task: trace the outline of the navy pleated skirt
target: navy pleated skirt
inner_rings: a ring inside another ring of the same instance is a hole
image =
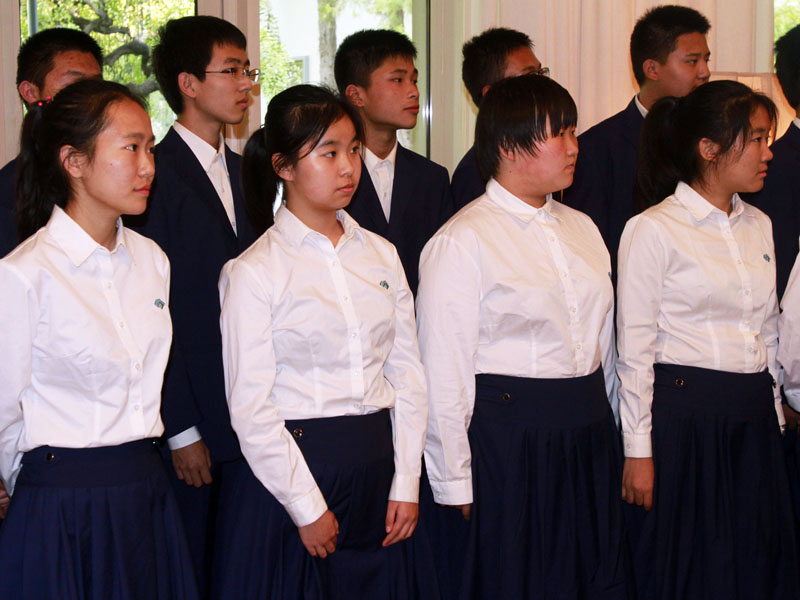
[[[477,375],[475,408],[469,431],[472,459],[474,497],[460,598],[466,599],[506,598],[521,599],[625,599],[630,597],[630,566],[620,498],[621,482],[621,444],[606,394],[602,370],[591,375],[568,379],[530,379],[496,375]]]
[[[731,373],[692,367],[656,364],[652,413],[655,480],[653,508],[640,519],[641,531],[633,531],[635,567],[640,598],[665,600],[679,598],[688,600],[714,598],[760,600],[800,598],[798,553],[784,453],[774,403],[772,378],[768,372],[752,374]]]
[[[238,483],[223,491],[215,555],[212,597],[234,600],[360,600],[396,600],[437,598],[437,593],[429,549],[408,540],[383,548],[388,497],[394,473],[394,454],[391,422],[388,409],[369,415],[286,421],[286,428],[292,433],[328,505],[340,523],[335,553],[324,559],[312,557],[303,546],[297,529],[280,503],[260,483],[249,468],[245,469]]]
[[[179,515],[157,448],[153,440],[142,440],[117,446],[83,449],[40,447],[25,454],[5,523],[0,533],[0,598],[18,600],[58,599],[63,600],[191,600],[197,598],[194,576]]]

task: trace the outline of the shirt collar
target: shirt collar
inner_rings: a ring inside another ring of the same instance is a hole
[[[800,119],[799,117],[795,117],[792,122],[796,127],[800,128]]]
[[[645,107],[644,107],[640,101],[639,96],[638,94],[634,96],[634,101],[636,106],[643,118],[647,117],[648,111]]]
[[[310,228],[289,210],[285,205],[281,205],[278,209],[275,216],[275,227],[296,247],[300,247],[308,236],[323,236],[320,233]],[[344,230],[343,241],[346,241],[355,235],[362,243],[366,239],[363,230],[353,218],[345,210],[338,210],[336,214]]]
[[[226,174],[228,174],[227,165],[225,159],[225,147],[224,138],[221,131],[219,135],[218,149],[214,148],[201,138],[177,121],[173,122],[173,128],[187,145],[200,163],[204,170],[208,173],[217,157],[221,160]]]
[[[731,220],[741,215],[744,210],[744,205],[738,194],[734,194],[732,198],[732,209],[730,215],[725,214],[724,212],[710,203],[701,195],[686,183],[681,181],[677,186],[674,195],[679,201],[690,213],[696,221],[701,221],[706,218],[711,214],[715,212]]]
[[[506,189],[498,182],[494,178],[490,178],[486,186],[486,192],[490,199],[504,210],[521,221],[527,224],[536,219],[551,219],[562,220],[559,215],[560,209],[559,204],[552,199],[552,194],[547,195],[545,204],[540,208],[536,208],[520,199]]]
[[[363,159],[368,170],[372,171],[381,163],[385,161],[389,162],[393,171],[395,166],[398,142],[395,138],[395,142],[389,154],[383,159],[378,158],[371,150],[364,145]]]
[[[62,209],[58,206],[54,206],[51,216],[46,226],[47,232],[56,242],[75,266],[79,267],[97,250],[114,255],[120,247],[124,248],[130,257],[131,255],[130,245],[127,241],[127,235],[121,219],[117,219],[116,228],[116,236],[114,247],[111,251],[99,244]]]

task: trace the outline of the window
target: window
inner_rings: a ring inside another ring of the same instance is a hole
[[[58,26],[76,28],[88,32],[99,43],[104,55],[103,75],[105,79],[113,80],[130,86],[148,100],[154,133],[158,141],[164,136],[172,123],[174,116],[160,92],[154,77],[150,60],[152,48],[155,44],[159,27],[169,19],[195,14],[195,0],[20,0],[20,25],[22,41],[37,31]]]
[[[292,85],[307,82],[323,83],[335,89],[333,74],[333,61],[338,44],[348,35],[362,29],[386,28],[405,33],[416,45],[418,52],[416,66],[420,73],[421,113],[414,130],[398,132],[401,144],[427,156],[427,123],[429,112],[427,108],[427,2],[423,0],[260,0],[261,64],[262,78],[260,99],[262,121],[269,101],[275,94]]]
[[[776,41],[796,25],[800,23],[800,0],[775,0],[774,5],[774,38]]]

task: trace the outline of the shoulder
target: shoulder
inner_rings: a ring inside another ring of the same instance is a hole
[[[446,168],[417,153],[398,144],[398,158],[402,156],[403,158],[414,171],[428,177],[442,179],[449,182],[449,176]]]
[[[581,230],[594,235],[600,236],[599,230],[593,220],[586,213],[582,212],[554,199],[552,200],[553,206],[553,212],[567,224],[571,227]]]
[[[156,242],[149,238],[125,226],[125,237],[126,243],[130,244],[132,253],[136,258],[137,262],[152,262],[161,267],[168,268],[169,261],[167,256]]]
[[[42,227],[34,234],[22,242],[13,250],[0,260],[0,268],[3,272],[3,278],[11,277],[25,283],[26,287],[39,277],[37,276],[42,272],[52,269],[52,252],[62,252],[48,236],[46,227]]]
[[[769,230],[771,236],[772,228],[772,223],[770,217],[760,209],[749,203],[744,201],[742,201],[743,210],[742,215],[760,227]]]
[[[633,118],[630,113],[630,104],[629,106],[612,116],[596,124],[578,137],[579,144],[593,143],[597,143],[614,138],[622,134],[626,127],[626,123],[629,119]]]

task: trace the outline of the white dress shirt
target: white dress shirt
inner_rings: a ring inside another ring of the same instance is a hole
[[[22,453],[43,445],[74,448],[110,446],[151,437],[156,438],[164,432],[160,416],[161,389],[171,341],[171,322],[167,302],[169,295],[169,264],[166,256],[154,242],[119,225],[114,249],[110,251],[96,242],[59,207],[55,207],[48,224],[0,261],[0,411],[0,473],[10,492],[18,474]]]
[[[427,469],[436,502],[452,505],[472,503],[471,454],[467,435],[475,400],[475,375],[483,373],[532,378],[570,378],[589,375],[603,365],[609,398],[615,398],[613,299],[609,255],[598,230],[589,217],[550,198],[542,208],[531,207],[490,178],[485,194],[455,215],[429,241],[422,252],[417,307],[420,348],[428,380],[430,411],[425,456]]]
[[[796,260],[790,275],[781,303],[782,311],[779,318],[779,341],[777,359],[783,370],[783,387],[788,402],[796,411],[800,411],[800,260]]]
[[[285,207],[279,207],[274,225],[238,258],[226,263],[220,278],[223,361],[231,420],[243,453],[255,475],[284,507],[298,527],[314,522],[328,507],[291,434],[284,428],[284,420],[369,414],[390,407],[394,434],[395,474],[388,499],[417,503],[427,412],[425,380],[417,344],[413,302],[396,249],[388,241],[362,228],[343,210],[336,213],[345,231],[336,247],[323,235],[307,227]]]
[[[377,194],[387,222],[389,221],[391,212],[392,191],[394,178],[398,141],[395,140],[394,146],[386,158],[381,159],[365,146],[364,147],[363,157],[366,168]]]
[[[773,377],[778,377],[776,361],[778,312],[771,222],[765,214],[734,195],[730,216],[712,205],[688,185],[680,182],[673,196],[629,220],[622,235],[619,250],[618,309],[618,372],[620,380],[620,412],[625,455],[631,457],[651,457],[651,408],[653,396],[654,363],[676,364],[739,373],[756,373],[768,368]],[[783,424],[780,395],[776,388],[775,399],[779,422]]]

